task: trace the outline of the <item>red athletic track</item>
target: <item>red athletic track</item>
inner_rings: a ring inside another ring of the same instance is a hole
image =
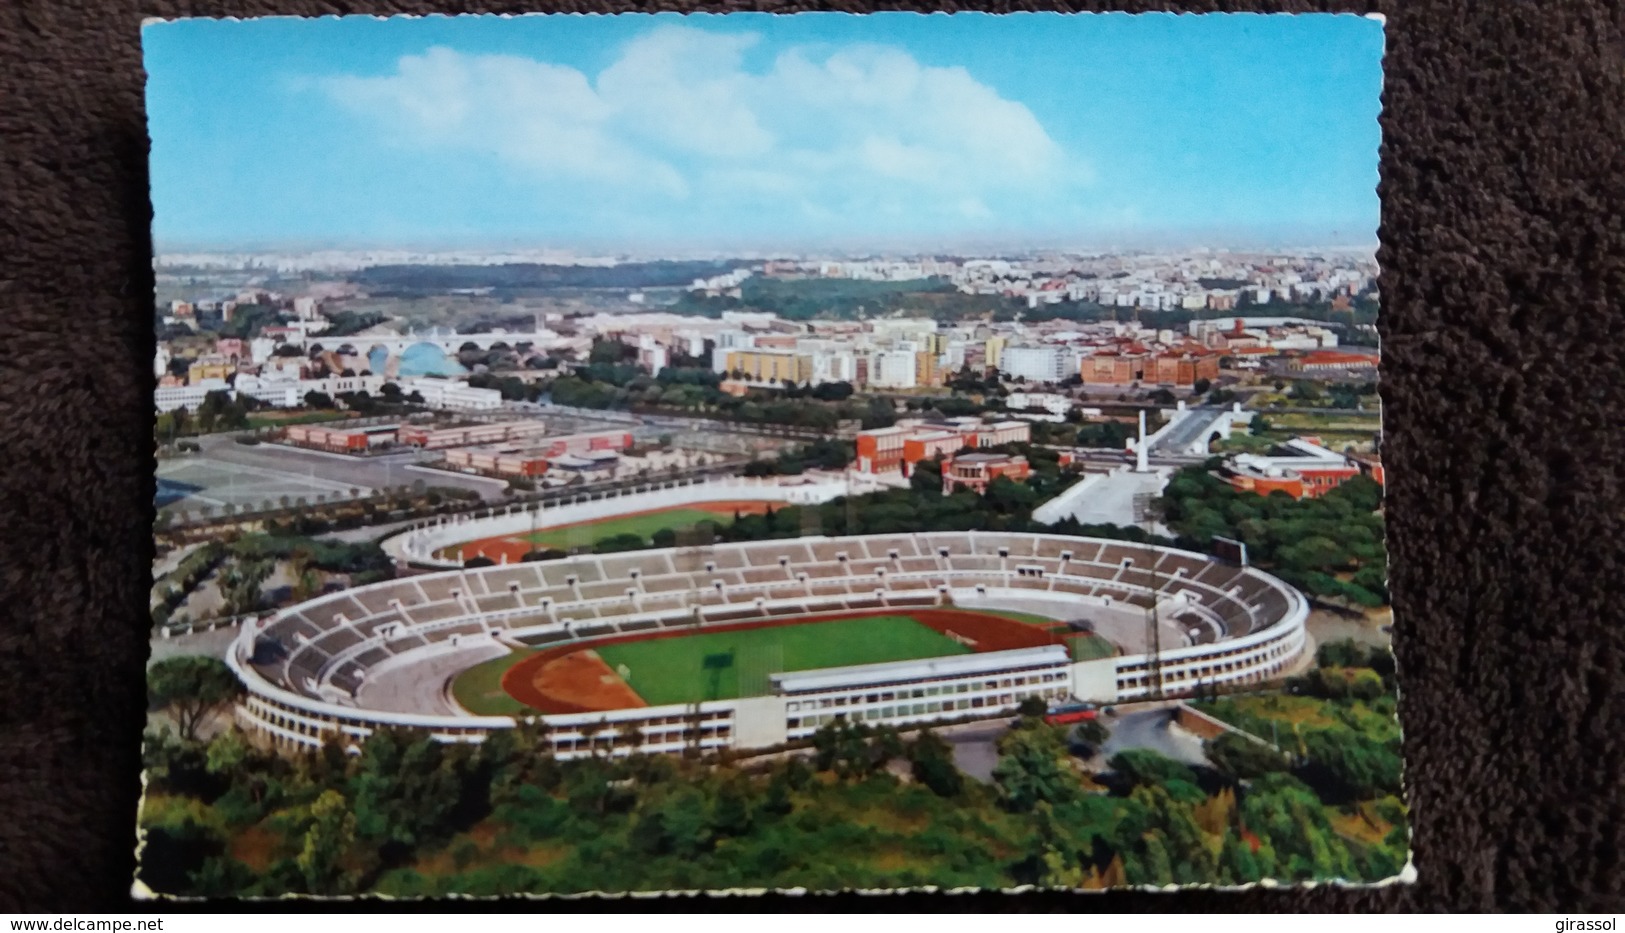
[[[734,624],[657,631],[596,640],[586,645],[572,644],[547,648],[516,663],[502,675],[502,689],[521,703],[545,713],[557,714],[605,711],[610,708],[592,704],[591,698],[576,694],[573,685],[555,684],[553,689],[538,688],[536,681],[540,667],[567,655],[610,644],[684,637],[699,634],[807,624],[877,616],[898,616],[911,618],[942,634],[971,640],[976,653],[1065,644],[1064,640],[1041,627],[1006,617],[955,609],[881,608],[746,622]]]

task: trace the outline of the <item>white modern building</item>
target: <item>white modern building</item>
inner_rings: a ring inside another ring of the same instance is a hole
[[[1061,382],[1074,373],[1076,368],[1068,365],[1070,355],[1066,347],[1041,345],[1037,346],[1008,346],[1003,349],[999,369],[1010,378],[1022,377],[1029,382],[1049,384]]]
[[[868,380],[869,386],[875,388],[888,388],[901,389],[914,388],[918,382],[918,356],[913,350],[884,350],[875,352],[870,358]]]
[[[441,409],[474,410],[495,410],[501,407],[502,400],[500,391],[493,389],[472,388],[458,381],[428,378],[409,378],[398,381],[403,393],[410,395],[414,391],[421,394],[427,407]]]
[[[194,410],[202,403],[210,392],[224,391],[231,400],[236,398],[236,391],[223,379],[203,379],[196,383],[182,386],[162,387],[155,389],[154,396],[155,411],[167,412],[182,408]]]
[[[852,350],[822,350],[812,354],[813,373],[812,384],[844,382],[855,383],[857,379],[857,356]]]

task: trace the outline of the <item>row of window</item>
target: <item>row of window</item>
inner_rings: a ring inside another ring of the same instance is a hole
[[[1288,653],[1289,647],[1284,639],[1265,646],[1256,645],[1233,648],[1197,659],[1196,663],[1211,665],[1215,662],[1232,661],[1228,669],[1234,669],[1252,664],[1259,660],[1280,656]],[[1120,666],[1119,675],[1127,675],[1145,672],[1148,668],[1147,662],[1141,661]]]
[[[310,739],[306,744],[315,745],[340,727],[337,722],[318,720],[286,709],[279,704],[255,698],[249,702],[251,717],[263,725],[284,731],[271,733],[280,740],[295,741],[282,733],[290,733]],[[642,735],[641,744],[686,742],[691,734],[688,722],[683,716],[665,716],[638,721]],[[602,731],[588,738],[571,735],[558,735],[552,744],[557,751],[563,752],[613,747],[622,737],[615,731]],[[699,731],[701,742],[712,743],[719,741],[725,744],[732,738],[732,722],[725,716],[712,714],[700,722]],[[436,729],[436,735],[467,737],[483,734],[489,730],[478,727]]]
[[[1204,658],[1194,664],[1188,663],[1165,668],[1163,672],[1164,687],[1176,682],[1203,682],[1245,670],[1251,670],[1241,681],[1250,682],[1278,673],[1284,668],[1289,649],[1285,642],[1277,642],[1264,649],[1255,648],[1229,652],[1212,658]],[[1127,665],[1119,671],[1119,690],[1131,690],[1150,687],[1149,669],[1146,664]],[[1261,667],[1261,662],[1269,662]]]
[[[949,683],[925,684],[906,689],[886,690],[863,693],[849,693],[791,702],[787,703],[787,711],[792,713],[804,710],[836,708],[851,705],[885,703],[900,700],[968,693],[974,691],[1055,685],[1069,680],[1066,674],[1049,671],[1008,675],[980,680],[963,680]]]
[[[589,738],[581,737],[559,737],[554,739],[552,744],[557,753],[624,748],[629,744],[620,733],[600,733]],[[641,749],[656,745],[673,745],[680,747],[693,738],[687,730],[644,731],[636,746]],[[730,744],[732,736],[732,727],[728,723],[700,728],[700,741],[702,745]]]
[[[1063,689],[1052,689],[1035,693],[1006,693],[873,708],[826,714],[822,713],[789,718],[787,725],[792,734],[799,735],[836,721],[877,722],[981,709],[1013,708],[1028,696],[1038,696],[1052,700],[1064,699],[1070,691]]]

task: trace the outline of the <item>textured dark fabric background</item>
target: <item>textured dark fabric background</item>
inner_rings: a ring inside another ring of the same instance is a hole
[[[818,899],[823,910],[970,909],[1069,911],[1619,910],[1625,906],[1625,695],[1620,667],[1625,626],[1625,371],[1625,158],[1625,15],[1616,3],[1496,4],[1460,0],[1373,7],[1389,15],[1383,165],[1383,395],[1387,406],[1390,549],[1418,883],[1384,890],[1016,897]],[[507,1],[467,7],[423,2],[8,0],[0,5],[0,450],[0,910],[117,910],[128,905],[139,782],[152,482],[149,219],[139,26],[143,16],[525,11]],[[549,903],[540,909],[802,910],[815,905],[782,897],[763,901]],[[552,10],[662,9],[605,0]],[[1190,4],[1177,9],[1314,9]]]

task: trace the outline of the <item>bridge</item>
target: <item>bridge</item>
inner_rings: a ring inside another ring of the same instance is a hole
[[[1227,408],[1212,406],[1188,407],[1181,401],[1171,415],[1169,422],[1145,441],[1150,455],[1176,458],[1208,456],[1208,445],[1215,436],[1224,439],[1230,438],[1235,423],[1249,424],[1254,413],[1241,411],[1239,403]]]

